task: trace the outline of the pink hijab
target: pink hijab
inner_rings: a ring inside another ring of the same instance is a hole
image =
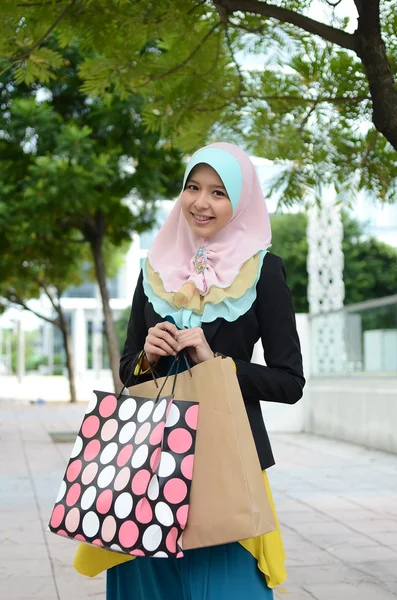
[[[205,239],[194,235],[182,214],[180,195],[169,216],[157,236],[148,253],[148,259],[151,266],[159,275],[167,292],[176,292],[189,281],[194,282],[201,295],[206,295],[212,285],[225,289],[232,284],[238,274],[243,263],[260,251],[268,248],[271,243],[271,232],[270,221],[265,201],[254,166],[247,154],[236,145],[220,141],[200,149],[192,156],[186,168],[182,191],[191,170],[198,164],[203,163],[210,165],[216,171],[223,182],[233,205],[233,216],[226,227],[209,239]],[[205,270],[197,269],[196,253],[202,245],[205,249],[206,257]]]

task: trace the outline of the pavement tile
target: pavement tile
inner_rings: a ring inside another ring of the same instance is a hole
[[[288,580],[277,589],[274,600],[334,600],[338,598],[345,600],[397,600],[397,494],[394,483],[397,472],[397,460],[395,456],[328,439],[302,434],[273,434],[271,439],[278,465],[268,472],[282,529],[287,556]],[[73,570],[72,561],[77,545],[46,530],[49,517],[73,444],[54,444],[47,431],[77,431],[86,406],[44,405],[0,408],[0,452],[12,458],[0,466],[0,583],[0,600],[105,600],[105,574],[93,579],[83,577]],[[19,572],[22,563],[27,567]]]
[[[395,595],[383,587],[369,582],[363,582],[357,585],[345,583],[343,584],[336,583],[332,586],[325,584],[309,585],[305,587],[305,590],[309,592],[315,598],[319,600],[335,600],[335,598],[340,598],[344,600],[395,600]]]

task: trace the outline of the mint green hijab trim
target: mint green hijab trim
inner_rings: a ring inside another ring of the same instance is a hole
[[[183,308],[176,310],[165,300],[158,297],[154,294],[153,290],[148,281],[145,261],[143,267],[143,285],[145,294],[153,306],[155,312],[164,318],[168,317],[172,317],[176,325],[179,329],[199,327],[204,323],[212,322],[218,318],[222,318],[227,321],[232,322],[236,320],[250,309],[256,298],[256,286],[259,279],[263,263],[267,250],[261,250],[260,255],[257,275],[254,283],[245,293],[242,297],[226,299],[220,303],[216,304],[209,303],[205,305],[204,310],[202,315],[196,315],[191,310]]]
[[[185,189],[186,180],[194,167],[199,164],[204,163],[209,165],[216,171],[223,182],[232,205],[233,213],[235,212],[239,202],[241,194],[243,182],[240,164],[234,156],[225,150],[218,148],[206,148],[196,152],[188,163],[185,173],[182,189]]]

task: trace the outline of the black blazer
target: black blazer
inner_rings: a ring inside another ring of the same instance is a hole
[[[260,277],[257,284],[257,297],[251,308],[234,322],[228,322],[221,317],[210,323],[203,323],[202,327],[208,342],[214,352],[219,352],[235,360],[238,378],[262,469],[273,466],[274,460],[270,443],[261,412],[260,400],[293,404],[301,398],[305,380],[303,375],[302,360],[291,294],[286,282],[285,270],[281,258],[268,252],[264,259]],[[143,348],[148,329],[164,319],[154,311],[152,304],[148,300],[143,289],[141,272],[138,281],[133,300],[124,349],[120,364],[120,377],[122,382],[131,385],[131,375],[136,364],[137,356]],[[250,363],[254,345],[261,337],[266,366]],[[156,369],[160,376],[166,376],[167,361],[161,358]],[[139,377],[140,382],[150,378],[150,374]]]

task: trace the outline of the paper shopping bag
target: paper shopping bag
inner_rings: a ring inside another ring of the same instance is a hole
[[[194,366],[191,371],[178,374],[175,390],[175,398],[183,402],[184,397],[199,403],[199,415],[193,479],[191,491],[188,523],[183,535],[183,549],[190,549],[238,541],[258,536],[277,529],[267,494],[259,461],[233,361],[219,357]],[[154,393],[154,382],[147,382],[130,388],[130,394],[149,395]],[[164,392],[169,393],[170,382],[166,382]],[[164,379],[158,379],[160,386]]]
[[[56,534],[111,550],[136,556],[167,557],[183,557],[181,538],[188,516],[198,414],[198,402],[175,402],[173,394],[159,395],[155,387],[152,396],[122,396],[97,391],[86,412],[69,461],[50,520],[49,529]]]

